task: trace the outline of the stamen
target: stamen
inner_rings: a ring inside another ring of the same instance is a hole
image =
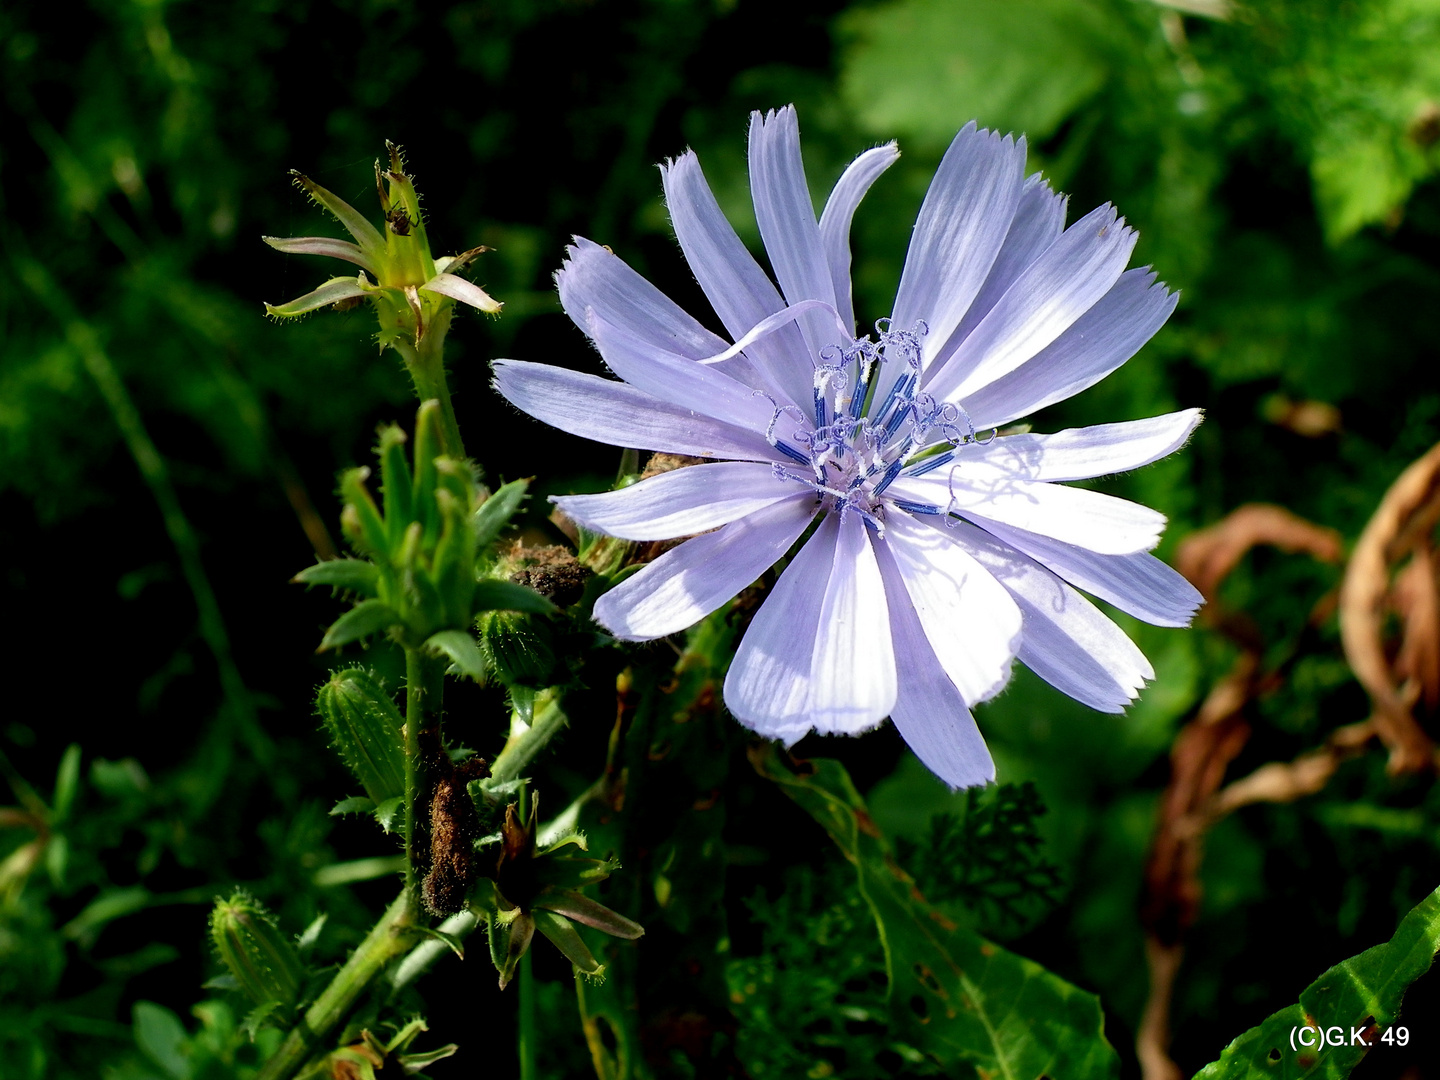
[[[898,508],[913,514],[932,516],[939,516],[942,512],[939,507],[931,504],[913,502],[906,500],[892,499],[891,503]]]
[[[828,422],[827,418],[826,397],[831,391],[832,387],[836,388],[836,396],[845,389],[849,381],[848,375],[845,369],[848,362],[847,354],[838,346],[830,345],[823,348],[820,353],[820,358],[831,362],[816,365],[813,377],[813,395],[816,429],[825,427]]]
[[[877,496],[881,495],[888,486],[899,476],[904,464],[903,458],[898,458],[890,464],[881,480],[875,487],[873,494]]]
[[[953,449],[925,459],[909,468],[907,475],[911,477],[921,476],[953,461],[955,456]]]

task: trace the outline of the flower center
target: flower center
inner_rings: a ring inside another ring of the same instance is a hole
[[[920,389],[922,341],[929,329],[922,320],[909,330],[892,330],[889,318],[876,322],[876,340],[866,337],[822,348],[813,381],[813,429],[798,428],[786,439],[776,435],[786,415],[806,420],[798,405],[777,406],[766,435],[768,441],[797,464],[794,468],[776,462],[773,474],[812,487],[827,511],[856,512],[883,535],[885,491],[905,469],[917,476],[953,459],[953,447],[977,441],[973,424],[959,405],[938,401]],[[939,514],[941,508],[890,499],[897,507],[918,513]],[[948,442],[950,450],[939,450],[939,444]]]

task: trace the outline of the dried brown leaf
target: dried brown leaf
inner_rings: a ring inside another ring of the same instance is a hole
[[[1356,544],[1340,590],[1340,621],[1342,642],[1349,665],[1374,702],[1377,731],[1389,750],[1391,773],[1413,772],[1431,766],[1434,744],[1416,722],[1389,666],[1383,638],[1383,621],[1390,590],[1390,565],[1424,541],[1440,515],[1440,443],[1403,471],[1384,496]]]
[[[1432,713],[1440,702],[1440,593],[1437,589],[1437,564],[1434,551],[1427,543],[1416,549],[1411,559],[1397,575],[1392,592],[1393,603],[1403,622],[1403,636],[1393,667],[1396,677],[1403,681],[1411,681],[1418,685],[1421,699]]]
[[[1195,585],[1208,600],[1213,600],[1220,585],[1252,548],[1263,545],[1275,547],[1289,553],[1307,552],[1321,562],[1338,563],[1342,556],[1342,539],[1337,531],[1315,524],[1278,505],[1257,503],[1240,506],[1214,525],[1190,535],[1179,545],[1176,554],[1176,568]]]

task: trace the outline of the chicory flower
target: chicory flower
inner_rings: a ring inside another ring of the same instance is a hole
[[[1049,434],[1000,434],[998,429],[1094,384],[1132,357],[1166,320],[1177,302],[1148,269],[1125,270],[1137,237],[1107,204],[1065,228],[1066,202],[1037,175],[1025,178],[1025,142],[967,125],[947,151],[920,211],[891,315],[857,337],[850,297],[850,220],[871,183],[899,156],[893,143],[861,153],[838,181],[817,222],[805,182],[794,108],[751,118],[749,168],[756,219],[779,288],[738,240],[690,152],[661,169],[667,204],[683,254],[733,343],[707,330],[605,248],[578,237],[557,280],[562,304],[621,381],[512,359],[495,363],[495,386],[517,408],[552,425],[599,442],[711,459],[609,493],[555,498],[565,513],[590,530],[639,541],[691,536],[600,598],[595,618],[622,640],[647,640],[682,630],[730,600],[801,541],[743,637],[723,688],[729,711],[756,732],[792,743],[808,732],[859,733],[890,717],[923,763],[953,787],[987,782],[995,768],[969,709],[1004,688],[1016,657],[1057,688],[1097,710],[1118,712],[1154,674],[1138,647],[1078,589],[1154,625],[1184,626],[1201,599],[1185,580],[1151,554],[1166,520],[1151,508],[1063,483],[1137,468],[1179,449],[1201,418],[1198,410]]]

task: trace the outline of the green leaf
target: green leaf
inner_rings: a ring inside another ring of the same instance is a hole
[[[47,874],[53,885],[58,889],[63,887],[65,875],[69,860],[69,841],[65,834],[53,834],[45,850],[44,861]]]
[[[464,960],[464,950],[463,945],[459,939],[452,935],[431,927],[419,926],[418,929],[421,934],[439,941],[446,945],[459,959]]]
[[[374,817],[386,833],[393,832],[396,819],[400,814],[404,803],[404,795],[399,795],[384,801],[377,805],[374,811]]]
[[[78,788],[81,753],[80,745],[71,743],[65,751],[57,771],[52,805],[54,820],[58,822],[65,820]]]
[[[297,950],[303,955],[314,947],[328,919],[328,913],[321,913],[310,923],[297,939],[296,944]]]
[[[394,609],[378,600],[366,600],[357,605],[335,622],[327,631],[320,646],[319,652],[340,646],[381,631],[401,622],[401,617]]]
[[[948,145],[960,121],[975,116],[981,124],[1026,132],[1035,139],[1046,137],[1102,87],[1109,74],[1105,51],[1098,40],[1104,20],[1088,3],[1064,0],[903,0],[880,5],[859,7],[840,18],[841,36],[849,39],[840,75],[841,91],[867,129],[887,136],[905,135],[936,148]]]
[[[62,928],[62,933],[68,938],[80,941],[87,946],[93,943],[100,930],[109,922],[144,909],[149,906],[153,895],[141,886],[104,892],[88,905],[73,919]]]
[[[379,570],[374,564],[364,560],[344,558],[321,562],[306,568],[295,575],[291,581],[309,586],[326,586],[348,590],[369,597],[376,596],[379,577]]]
[[[173,1080],[188,1080],[191,1074],[191,1065],[184,1052],[187,1034],[182,1023],[173,1012],[157,1004],[146,1001],[137,1001],[132,1012],[135,1042],[138,1049]]]
[[[353,796],[339,801],[329,812],[330,816],[373,812],[376,804],[371,798],[360,796]]]
[[[504,610],[544,614],[554,613],[558,608],[545,597],[531,589],[511,582],[494,579],[484,579],[476,584],[472,607],[473,611]]]
[[[369,857],[323,866],[315,872],[312,880],[317,887],[325,888],[365,881],[403,872],[405,868],[405,855]]]
[[[447,657],[461,674],[467,675],[478,681],[484,679],[487,673],[487,664],[474,638],[467,632],[453,629],[437,632],[425,641],[426,647]]]
[[[431,1051],[412,1054],[399,1055],[396,1059],[400,1064],[406,1075],[415,1075],[428,1066],[440,1060],[453,1056],[458,1050],[458,1044],[452,1043]]]
[[[391,550],[398,549],[403,539],[403,532],[414,516],[412,480],[404,452],[405,434],[398,426],[391,424],[380,431],[377,453],[381,460],[381,490],[383,511]]]
[[[495,491],[474,513],[471,520],[471,526],[477,547],[483,548],[494,541],[519,508],[526,494],[530,480],[522,479],[505,484]]]
[[[1409,154],[1399,138],[1383,130],[1328,132],[1317,141],[1310,166],[1316,202],[1328,241],[1333,244],[1340,242],[1369,224],[1383,222],[1393,217],[1404,206],[1417,178],[1426,172],[1423,159],[1410,148]]]
[[[1098,999],[1034,964],[956,925],[922,899],[911,878],[894,862],[890,849],[840,763],[822,759],[803,763],[797,772],[789,770],[769,744],[752,751],[752,763],[825,828],[856,872],[859,889],[874,916],[885,951],[893,1020],[902,1038],[945,1062],[966,1061],[982,1074],[1013,1080],[1070,1079],[1117,1076],[1120,1062],[1103,1034],[1103,1016]]]
[[[1298,1003],[1280,1011],[1232,1042],[1217,1060],[1199,1072],[1195,1080],[1237,1080],[1263,1077],[1267,1080],[1310,1076],[1336,1080],[1348,1076],[1370,1049],[1380,1043],[1398,1018],[1405,990],[1429,969],[1440,946],[1440,892],[1439,888],[1408,913],[1391,939],[1331,968],[1301,993]],[[1340,1046],[1317,1046],[1316,1027],[1323,1031],[1339,1027],[1343,1033]],[[1298,1042],[1298,1031],[1310,1027],[1309,1048]],[[1356,1045],[1352,1035],[1358,1028],[1365,1045]]]
[[[341,492],[348,510],[353,512],[356,530],[351,539],[374,555],[383,556],[390,552],[386,525],[380,512],[365,485],[371,474],[367,466],[346,470],[341,479]],[[345,519],[342,515],[342,528],[345,524]]]
[[[251,1042],[255,1041],[257,1033],[267,1022],[276,1017],[277,1012],[283,1013],[287,1006],[279,1000],[271,1000],[258,1005],[247,1014],[241,1025],[240,1030],[246,1034]]]

